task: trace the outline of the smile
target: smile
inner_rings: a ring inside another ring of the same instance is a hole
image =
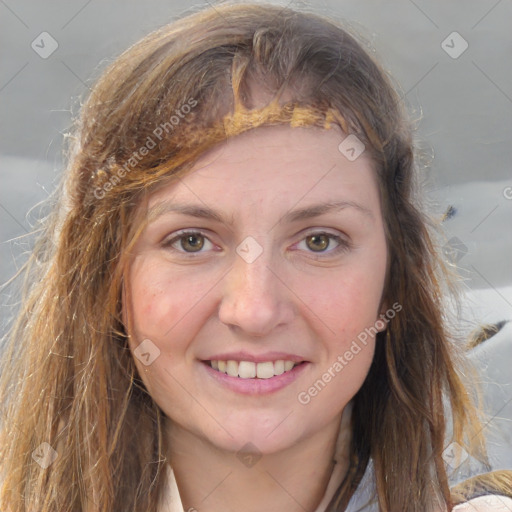
[[[218,360],[206,361],[213,369],[232,377],[237,377],[243,379],[269,379],[273,377],[281,375],[291,370],[300,363],[287,360],[281,360],[261,362],[226,360],[228,361]]]
[[[206,370],[206,374],[217,384],[236,393],[255,396],[273,393],[285,388],[297,379],[311,364],[307,361],[298,361],[281,360],[256,362],[252,361],[219,360],[203,360],[201,366]]]

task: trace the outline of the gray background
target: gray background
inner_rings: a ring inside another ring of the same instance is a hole
[[[415,1],[411,0],[359,0],[327,1],[315,0],[308,3],[293,2],[289,5],[306,6],[318,12],[345,21],[376,47],[379,58],[400,85],[405,100],[418,123],[418,143],[432,158],[430,169],[422,172],[432,213],[441,214],[451,203],[458,213],[446,223],[447,247],[456,258],[467,293],[463,313],[458,319],[461,331],[466,333],[478,323],[512,318],[512,171],[512,0]],[[70,1],[0,0],[0,281],[5,282],[23,261],[28,244],[22,236],[29,232],[39,210],[28,215],[29,210],[49,195],[62,169],[63,135],[69,130],[82,98],[101,71],[115,56],[150,31],[207,2],[111,0]],[[490,419],[491,454],[496,467],[512,467],[512,388],[509,375],[512,358],[511,323],[500,336],[492,339],[472,356],[480,367]],[[49,47],[49,39],[39,34],[47,31],[59,46],[48,58],[42,58],[31,46],[45,38],[45,52]],[[11,311],[12,295],[10,289],[1,290],[3,322]],[[458,58],[452,58],[464,42],[451,34],[456,31],[469,46]]]

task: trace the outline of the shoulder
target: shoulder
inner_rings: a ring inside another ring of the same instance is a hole
[[[459,505],[454,508],[452,512],[512,512],[512,498],[496,495],[488,495],[486,496],[482,496],[472,499],[465,503]]]

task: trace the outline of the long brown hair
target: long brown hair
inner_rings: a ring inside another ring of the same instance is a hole
[[[343,511],[372,458],[379,506],[384,512],[432,510],[437,499],[451,508],[450,490],[442,454],[446,444],[447,407],[451,410],[453,439],[472,453],[483,453],[476,411],[454,364],[454,344],[446,328],[442,310],[443,264],[436,251],[430,223],[415,203],[415,165],[412,131],[400,97],[385,72],[355,38],[333,22],[315,15],[270,5],[224,4],[192,15],[152,33],[120,56],[103,74],[84,105],[77,125],[76,139],[52,215],[47,218],[32,256],[25,268],[28,286],[17,321],[10,333],[3,360],[1,390],[4,403],[0,449],[2,485],[0,509],[7,511],[156,511],[165,483],[166,447],[162,429],[162,414],[137,376],[121,315],[122,278],[130,250],[140,230],[134,220],[134,210],[149,190],[185,175],[200,154],[231,136],[261,125],[289,123],[293,126],[317,125],[327,128],[333,123],[362,140],[376,164],[390,263],[383,300],[404,307],[379,337],[370,374],[354,400],[350,469],[327,510]],[[255,100],[256,87],[268,101]],[[52,464],[42,469],[41,457]]]

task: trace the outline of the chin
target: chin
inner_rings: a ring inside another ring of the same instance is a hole
[[[204,434],[208,441],[216,446],[220,449],[238,453],[238,452],[253,451],[262,455],[267,455],[281,451],[290,447],[297,442],[300,435],[295,429],[293,422],[289,422],[285,419],[288,413],[281,413],[270,421],[259,421],[252,415],[246,415],[243,422],[233,422],[225,423],[227,432],[221,428],[211,435]]]

